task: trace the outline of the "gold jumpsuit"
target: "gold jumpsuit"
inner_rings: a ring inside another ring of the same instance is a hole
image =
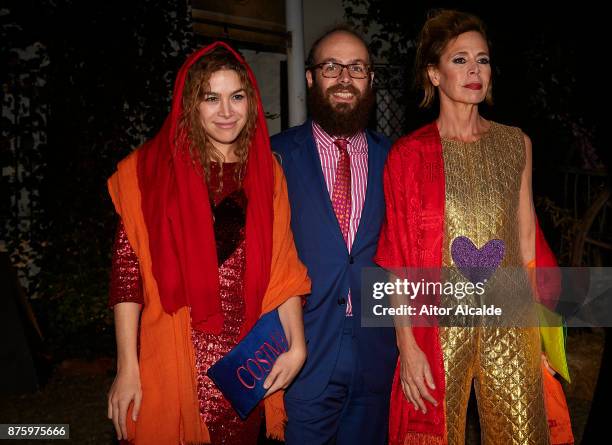
[[[477,327],[442,327],[440,333],[446,376],[446,416],[449,445],[464,444],[467,406],[473,380],[481,426],[481,436],[483,445],[546,445],[550,443],[545,412],[540,362],[541,356],[539,331],[537,327],[504,327],[481,326]],[[442,139],[446,189],[443,266],[453,266],[450,245],[457,236],[468,236],[479,249],[491,239],[502,239],[505,244],[505,253],[501,267],[522,266],[518,224],[519,191],[525,162],[525,145],[521,130],[492,122],[490,130],[478,141],[471,143]],[[527,280],[512,280],[505,282],[507,295],[526,291]]]

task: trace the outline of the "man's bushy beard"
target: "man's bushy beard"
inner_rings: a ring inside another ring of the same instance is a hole
[[[362,95],[358,89],[352,85],[334,85],[323,92],[320,86],[315,82],[308,90],[307,98],[308,106],[311,116],[330,136],[351,136],[356,133],[365,129],[368,123],[371,110],[375,102],[375,95],[372,88],[369,85]],[[332,95],[337,92],[348,92],[354,94],[357,100],[353,109],[351,109],[351,104],[345,103],[339,103],[332,105],[330,100]]]

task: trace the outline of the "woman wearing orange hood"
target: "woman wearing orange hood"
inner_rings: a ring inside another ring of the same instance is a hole
[[[261,315],[277,308],[290,350],[279,356],[263,386],[268,389],[265,407],[268,436],[282,438],[285,419],[281,391],[292,381],[306,359],[300,296],[310,292],[310,283],[304,266],[298,259],[289,225],[290,213],[284,176],[270,149],[265,120],[255,78],[243,59],[225,43],[215,43],[193,54],[182,67],[176,79],[171,112],[158,134],[119,163],[117,172],[108,180],[109,191],[121,220],[115,242],[110,304],[114,307],[118,353],[117,374],[108,396],[108,417],[112,419],[119,437],[140,444],[256,444],[262,418],[259,408],[242,421],[206,374],[210,366],[234,347]]]

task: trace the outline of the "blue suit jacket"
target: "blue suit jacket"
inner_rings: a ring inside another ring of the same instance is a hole
[[[350,254],[348,251],[335,215],[324,179],[320,160],[312,132],[312,124],[309,119],[305,124],[289,129],[271,139],[272,148],[279,155],[287,181],[291,213],[291,225],[299,257],[306,266],[312,282],[312,291],[304,307],[304,321],[308,355],[305,365],[287,392],[288,396],[298,399],[309,400],[321,394],[327,385],[337,360],[346,312],[346,303],[341,300],[351,290],[355,344],[358,363],[359,382],[367,385],[372,392],[390,392],[397,356],[394,328],[361,328],[361,270],[365,267],[375,267],[373,260],[385,211],[382,178],[384,164],[391,144],[383,135],[366,131],[368,146],[368,178],[366,196],[359,226]]]

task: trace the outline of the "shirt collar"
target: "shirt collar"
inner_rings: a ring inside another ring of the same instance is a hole
[[[312,122],[315,138],[319,142],[320,148],[326,151],[337,151],[337,148],[334,144],[334,140],[339,139],[330,135],[314,120]],[[362,130],[349,137],[344,137],[348,142],[348,146],[347,150],[351,153],[367,153],[367,141],[365,131]],[[319,138],[315,137],[318,133]]]

